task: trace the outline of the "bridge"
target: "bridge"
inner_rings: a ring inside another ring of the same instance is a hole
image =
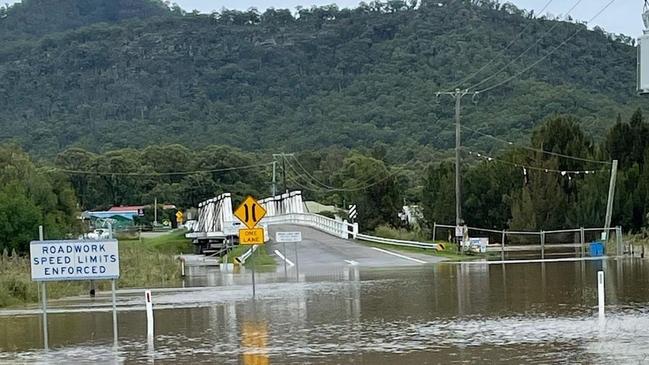
[[[429,255],[414,253],[403,254],[390,250],[366,245],[359,242],[379,243],[427,249],[440,249],[439,245],[430,243],[396,240],[360,234],[358,223],[350,223],[345,220],[331,218],[308,212],[303,201],[301,191],[294,191],[259,200],[268,213],[259,224],[266,229],[269,252],[278,251],[281,255],[277,255],[276,260],[283,262],[281,256],[289,256],[293,253],[284,252],[284,245],[275,243],[273,238],[276,231],[302,231],[303,241],[300,247],[300,265],[316,270],[335,265],[357,265],[367,267],[406,266],[440,262],[441,258]],[[193,240],[199,253],[215,256],[222,256],[237,243],[238,230],[245,227],[233,216],[231,195],[226,193],[198,204],[198,221],[186,236]]]
[[[293,191],[258,201],[266,209],[267,214],[260,224],[265,230],[271,251],[278,250],[281,255],[286,255],[274,243],[272,238],[277,231],[300,230],[303,234],[305,245],[308,249],[306,260],[317,266],[323,263],[338,263],[343,262],[368,266],[405,265],[422,264],[440,261],[438,257],[414,253],[402,254],[389,249],[371,247],[361,242],[394,246],[435,250],[442,249],[441,245],[434,243],[398,240],[368,235],[359,233],[359,223],[350,223],[343,219],[335,219],[312,213],[307,211],[300,191]],[[581,258],[589,256],[588,250],[591,242],[598,240],[603,232],[607,232],[615,243],[614,254],[623,255],[622,231],[620,227],[614,227],[607,230],[600,228],[582,228],[562,231],[530,232],[501,231],[468,227],[472,237],[485,237],[490,241],[484,253],[502,261],[512,258],[544,259]],[[215,256],[222,256],[238,242],[238,230],[245,227],[233,216],[231,198],[230,194],[226,193],[199,204],[198,222],[187,236],[193,240],[199,253]],[[435,224],[433,230],[433,242],[437,231],[444,229],[449,232],[454,231],[456,227]]]

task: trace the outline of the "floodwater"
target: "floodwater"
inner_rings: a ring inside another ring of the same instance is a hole
[[[214,284],[210,287],[154,292],[156,338],[147,342],[142,291],[119,292],[119,344],[114,348],[110,303],[104,295],[91,302],[79,298],[53,302],[51,306],[64,310],[49,315],[50,351],[42,351],[42,335],[38,311],[0,312],[0,363],[199,363],[261,365],[266,364],[344,364],[555,363],[631,364],[649,363],[649,263],[639,259],[622,260],[496,265],[468,264],[441,264],[407,268],[360,270],[353,265],[325,275],[296,274],[292,268],[284,278],[284,272],[257,274],[257,296],[253,301],[249,273],[231,274],[216,272],[187,285]],[[604,270],[607,300],[606,320],[597,319],[597,270]],[[76,312],[92,304],[96,312]]]

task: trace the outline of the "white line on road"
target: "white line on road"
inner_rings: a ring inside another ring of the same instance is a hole
[[[413,258],[403,255],[392,252],[378,248],[374,247],[371,247],[375,250],[388,254],[404,259],[408,260],[422,264],[426,264],[427,262],[425,261]]]
[[[292,262],[282,254],[279,250],[274,250],[275,254],[277,255],[289,265],[292,266],[296,265]]]
[[[359,264],[359,263],[353,260],[343,260],[350,265],[355,266]]]

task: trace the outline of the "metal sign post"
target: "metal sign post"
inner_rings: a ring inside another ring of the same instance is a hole
[[[257,225],[267,213],[265,208],[254,198],[248,195],[234,212],[234,214],[248,229],[239,229],[239,242],[241,245],[261,245],[265,244],[265,230],[262,228],[256,228]],[[255,247],[253,246],[250,257],[252,258],[252,278],[253,300],[256,296],[255,263],[254,257],[255,253]]]

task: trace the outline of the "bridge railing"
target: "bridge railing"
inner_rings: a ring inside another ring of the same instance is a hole
[[[438,244],[431,243],[393,239],[361,234],[358,233],[358,223],[351,224],[346,221],[341,221],[315,214],[309,213],[295,213],[263,218],[262,222],[268,225],[281,224],[289,224],[307,226],[343,239],[356,239],[364,241],[396,246],[439,250],[443,248]]]
[[[349,223],[346,221],[340,221],[316,214],[308,213],[293,213],[289,214],[267,217],[266,217],[261,221],[267,225],[284,224],[292,224],[296,225],[307,226],[343,239],[355,238],[358,233],[358,225]]]

